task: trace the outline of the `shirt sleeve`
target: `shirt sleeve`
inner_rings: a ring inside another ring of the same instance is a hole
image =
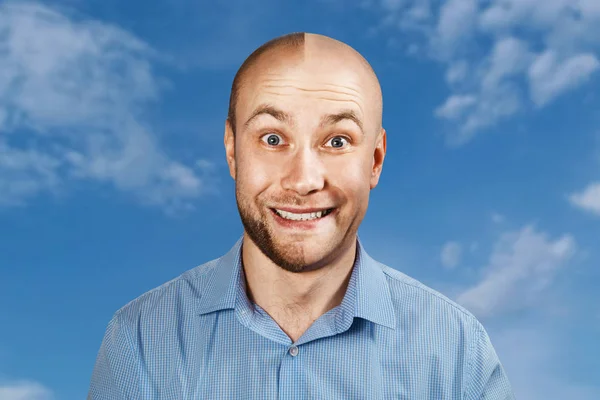
[[[138,363],[132,334],[122,317],[121,313],[117,312],[110,321],[105,332],[92,374],[87,400],[127,400],[139,398],[138,387],[139,378],[138,369]]]
[[[465,400],[516,400],[512,388],[505,371],[494,349],[487,333],[482,326],[478,323],[475,339],[471,353],[469,368],[469,379],[465,396]]]

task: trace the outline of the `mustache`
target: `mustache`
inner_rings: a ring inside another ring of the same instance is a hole
[[[326,205],[336,204],[336,202],[331,199],[326,199],[324,198],[320,200],[303,198],[293,195],[280,195],[276,196],[271,196],[263,200],[264,203],[269,205],[288,206],[295,206],[301,208],[308,208],[312,207],[317,208]]]

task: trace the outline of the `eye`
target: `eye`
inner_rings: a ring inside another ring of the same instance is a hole
[[[334,148],[343,148],[345,144],[348,144],[348,140],[344,137],[340,136],[335,136],[329,140],[330,146]]]
[[[275,146],[279,145],[282,141],[282,139],[279,135],[271,133],[266,135],[265,135],[260,139],[262,140],[270,146]]]

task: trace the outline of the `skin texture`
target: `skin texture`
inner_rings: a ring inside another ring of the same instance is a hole
[[[367,211],[370,191],[378,184],[386,151],[386,134],[381,125],[382,102],[379,82],[366,61],[352,48],[338,41],[321,35],[307,34],[303,49],[274,49],[262,55],[244,77],[236,108],[236,135],[226,122],[224,142],[230,173],[235,180],[238,209],[245,229],[242,257],[249,298],[264,309],[295,342],[319,316],[341,303],[346,290],[355,257],[357,230]],[[310,229],[301,229],[280,224],[272,209],[290,208],[297,209],[334,207],[335,211]],[[342,117],[327,119],[328,114]]]

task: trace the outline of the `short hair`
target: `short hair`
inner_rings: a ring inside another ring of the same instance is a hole
[[[252,52],[244,61],[238,70],[233,80],[230,96],[227,120],[231,126],[234,136],[236,132],[236,108],[240,89],[244,76],[250,67],[256,64],[261,55],[269,51],[282,47],[288,47],[294,49],[302,48],[304,46],[306,33],[304,32],[294,32],[277,37],[265,43]]]

